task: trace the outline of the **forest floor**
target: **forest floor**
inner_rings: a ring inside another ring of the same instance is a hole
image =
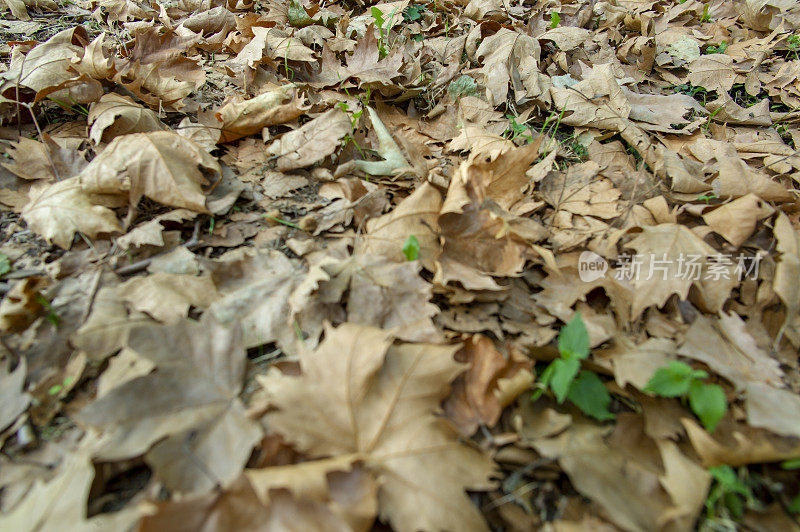
[[[313,0],[5,0],[0,27],[0,435],[0,530],[296,531],[749,530],[800,530],[800,80],[800,6],[789,0],[480,0],[317,3]]]

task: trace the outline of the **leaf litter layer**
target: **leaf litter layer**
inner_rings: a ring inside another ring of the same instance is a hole
[[[0,177],[0,346],[0,528],[6,530],[574,530],[797,530],[800,511],[800,222],[797,205],[800,179],[800,7],[780,0],[522,1],[319,3],[308,0],[184,0],[176,2],[6,0],[0,28]]]

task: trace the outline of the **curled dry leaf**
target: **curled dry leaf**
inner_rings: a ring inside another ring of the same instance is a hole
[[[103,194],[125,194],[129,196],[130,204],[135,206],[143,195],[165,205],[184,208],[199,212],[207,212],[205,195],[202,186],[217,182],[221,177],[221,169],[217,161],[201,147],[190,140],[169,130],[125,135],[115,138],[86,168],[80,176],[80,185],[85,192]]]
[[[130,506],[118,512],[87,518],[86,502],[95,472],[88,453],[83,448],[66,457],[57,469],[54,477],[46,482],[38,478],[28,493],[11,511],[0,516],[0,529],[24,532],[61,529],[68,523],[70,529],[79,532],[88,532],[96,530],[125,530],[133,526],[142,515],[135,506]]]
[[[294,84],[290,83],[281,86],[276,89],[264,92],[250,99],[232,98],[226,102],[212,113],[201,116],[205,125],[218,129],[220,133],[218,143],[226,143],[261,132],[263,128],[288,122],[298,117],[309,108],[304,105],[303,98]]]
[[[267,149],[272,155],[277,156],[276,162],[278,170],[283,172],[313,165],[334,152],[339,145],[342,138],[351,132],[351,125],[350,118],[340,109],[333,109],[305,124],[299,129],[286,133],[270,145]]]
[[[311,456],[348,456],[354,461],[361,461],[381,482],[379,489],[379,515],[399,531],[430,530],[486,530],[483,519],[467,498],[464,489],[483,489],[490,486],[491,463],[481,453],[459,442],[443,421],[434,416],[440,401],[447,394],[450,382],[463,368],[452,359],[457,346],[410,344],[391,346],[391,336],[386,332],[369,327],[345,324],[336,329],[327,328],[325,340],[315,352],[300,354],[301,376],[285,375],[274,369],[260,380],[275,411],[266,415],[266,424]]]
[[[81,187],[81,175],[48,185],[38,186],[32,189],[29,195],[31,200],[23,209],[22,216],[30,228],[46,240],[66,249],[70,248],[75,233],[79,231],[91,239],[102,233],[114,233],[123,231],[121,225],[113,211],[94,202],[91,194]]]
[[[92,104],[87,119],[90,128],[89,137],[96,145],[102,142],[107,143],[119,136],[134,133],[167,130],[167,126],[160,121],[156,113],[137,104],[130,98],[113,93],[105,94],[98,102]]]
[[[533,382],[533,375],[531,371],[531,361],[513,349],[506,356],[495,348],[491,339],[479,334],[469,338],[462,349],[456,355],[456,360],[470,364],[469,369],[454,381],[452,393],[444,403],[445,412],[456,424],[461,432],[468,436],[474,434],[481,424],[491,428],[498,422],[504,406],[513,401],[516,395],[501,397],[500,386],[501,381],[511,379],[518,376],[522,379],[521,386],[516,386],[517,394],[530,387]]]
[[[70,178],[79,174],[89,163],[84,157],[84,153],[78,149],[82,141],[78,139],[62,138],[55,139],[44,132],[43,137],[44,143],[23,137],[7,152],[14,160],[14,164],[6,163],[1,164],[7,169],[23,179],[53,181]]]

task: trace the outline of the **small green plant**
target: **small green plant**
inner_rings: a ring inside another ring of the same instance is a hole
[[[738,474],[733,468],[727,465],[709,468],[709,472],[712,476],[713,482],[705,503],[706,509],[706,518],[711,521],[728,520],[737,520],[741,518],[746,507],[757,509],[761,506],[752,491],[751,482],[747,477],[747,468],[741,468]]]
[[[379,41],[378,45],[379,51],[379,58],[382,59],[388,55],[388,51],[386,45],[386,31],[384,28],[385,22],[382,11],[376,7],[371,7],[371,13],[379,32]]]
[[[689,405],[708,431],[713,432],[720,421],[727,411],[728,406],[724,391],[721,386],[704,382],[708,377],[708,373],[702,370],[696,370],[683,362],[673,361],[666,367],[658,369],[653,375],[643,390],[664,397],[678,397],[688,399]]]
[[[41,294],[37,294],[36,297],[37,302],[47,311],[46,319],[56,328],[59,326],[61,319],[56,313],[53,308],[49,300],[45,296]]]
[[[11,263],[9,257],[2,253],[0,253],[0,278],[6,274],[11,271]]]
[[[711,20],[709,12],[709,5],[705,3],[703,14],[701,18],[701,23],[710,22]]]
[[[291,222],[266,214],[264,214],[263,217],[273,221],[299,230],[303,230],[300,226]]]
[[[699,201],[703,201],[707,204],[709,204],[709,201],[713,199],[718,199],[718,197],[715,193],[711,192],[698,196],[697,199]]]
[[[74,378],[69,376],[64,378],[61,384],[57,384],[52,386],[48,389],[48,395],[53,396],[58,395],[62,390],[70,385]]]
[[[525,140],[526,143],[530,143],[533,139],[532,135],[528,134],[530,130],[529,126],[524,122],[520,124],[516,120],[515,116],[509,114],[505,116],[510,122],[508,127],[502,135],[513,142],[520,138]]]
[[[413,261],[417,260],[419,255],[420,247],[418,240],[415,235],[410,235],[405,242],[402,248],[402,252],[407,261]]]
[[[454,100],[464,96],[473,96],[477,94],[477,84],[476,80],[468,75],[463,75],[450,83],[448,87],[448,91]]]
[[[560,21],[560,13],[554,11],[550,13],[550,29],[554,29],[559,25]]]
[[[788,38],[788,46],[795,56],[795,60],[800,60],[800,54],[799,56],[800,48],[800,36],[795,34],[791,34]]]
[[[404,21],[409,22],[413,22],[422,19],[422,13],[425,9],[425,5],[412,4],[404,10],[403,15]]]
[[[585,413],[598,420],[610,420],[616,416],[608,410],[611,400],[610,395],[602,381],[595,373],[587,370],[581,370],[581,360],[588,357],[590,350],[589,335],[579,311],[573,318],[560,332],[558,339],[558,348],[560,356],[551,362],[541,375],[539,388],[533,392],[532,400],[538,399],[547,388],[551,390],[559,404],[568,399]]]
[[[722,110],[722,107],[720,107],[715,110],[709,114],[706,121],[702,126],[705,132],[707,133],[713,118]]]
[[[721,54],[725,53],[726,49],[727,49],[728,45],[726,41],[722,41],[722,43],[718,46],[708,46],[706,50],[706,54]]]

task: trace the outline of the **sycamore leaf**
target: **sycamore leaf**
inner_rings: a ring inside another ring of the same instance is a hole
[[[225,102],[211,114],[201,115],[201,122],[210,127],[219,129],[220,133],[218,143],[226,143],[261,132],[264,127],[286,123],[296,118],[308,109],[304,104],[304,98],[298,94],[297,88],[294,84],[290,83],[270,91],[266,91],[250,99],[245,100],[239,97],[235,97]]]
[[[85,407],[76,417],[79,421],[104,433],[103,445],[94,452],[101,459],[114,460],[140,456],[156,444],[146,458],[153,466],[157,475],[172,489],[184,492],[203,492],[212,489],[217,481],[226,486],[239,476],[253,446],[260,437],[261,429],[244,415],[244,408],[238,397],[244,375],[246,358],[239,331],[235,328],[226,328],[207,318],[201,323],[186,320],[170,326],[144,326],[131,330],[128,344],[137,354],[153,362],[156,368],[152,373],[127,381]]]
[[[89,138],[96,144],[103,142],[109,142],[116,137],[127,134],[145,132],[167,130],[167,126],[161,122],[155,112],[137,104],[130,98],[113,93],[105,94],[98,102],[92,104],[87,119],[90,129]]]
[[[46,240],[66,249],[70,248],[75,233],[79,231],[92,239],[101,233],[122,232],[122,227],[114,212],[107,208],[93,203],[91,194],[83,189],[80,182],[80,175],[62,181],[32,189],[30,193],[30,201],[22,211],[22,216],[32,230],[40,235]]]
[[[110,194],[128,194],[134,207],[145,196],[165,205],[185,208],[200,212],[207,212],[205,195],[202,186],[210,184],[207,176],[212,176],[212,182],[218,182],[221,174],[219,163],[200,146],[188,139],[171,131],[148,132],[118,136],[84,170],[80,176],[80,182],[84,192]]]
[[[299,129],[286,133],[267,148],[270,153],[278,157],[276,162],[278,170],[282,172],[310,166],[333,153],[339,145],[342,138],[351,132],[351,123],[349,117],[339,108],[333,109],[305,124]]]
[[[63,180],[78,175],[89,163],[84,157],[84,152],[78,149],[81,142],[79,139],[67,139],[63,138],[55,139],[43,132],[43,143],[23,137],[8,150],[8,154],[14,159],[14,164],[2,163],[4,167],[21,178],[30,180],[41,179],[49,181]]]
[[[65,526],[77,532],[89,532],[99,530],[128,530],[140,519],[140,510],[135,506],[130,506],[116,513],[100,515],[87,519],[86,501],[95,475],[95,470],[85,450],[80,449],[65,458],[56,471],[55,476],[47,482],[38,479],[22,500],[9,512],[0,515],[0,529],[22,532],[31,532],[47,530],[63,530]]]
[[[449,388],[449,383],[463,368],[452,359],[457,346],[410,344],[392,346],[389,333],[369,327],[345,324],[336,329],[326,328],[326,339],[315,352],[300,354],[301,376],[289,376],[273,370],[260,380],[275,411],[267,414],[265,423],[301,449],[317,457],[347,455],[363,462],[382,482],[379,489],[379,515],[400,532],[420,530],[486,530],[483,519],[467,498],[464,489],[483,489],[489,486],[488,478],[492,470],[491,462],[480,453],[457,441],[451,429],[433,415]]]

